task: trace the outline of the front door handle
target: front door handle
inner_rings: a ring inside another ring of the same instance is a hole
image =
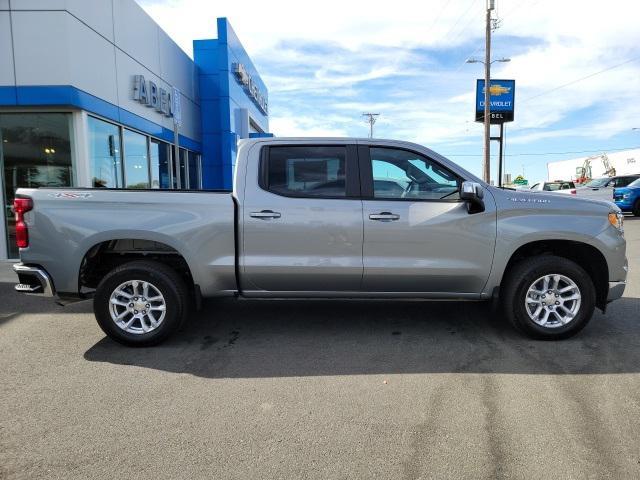
[[[390,212],[382,212],[378,214],[371,214],[369,215],[369,219],[379,221],[393,221],[398,220],[400,219],[400,215],[394,214]]]
[[[250,217],[254,218],[265,219],[273,219],[280,218],[281,216],[280,212],[275,212],[271,210],[263,210],[259,212],[252,212],[250,213]]]

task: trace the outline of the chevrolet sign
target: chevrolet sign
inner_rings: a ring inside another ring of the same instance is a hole
[[[261,92],[258,84],[253,79],[243,64],[239,63],[234,63],[233,68],[236,78],[241,85],[246,89],[249,95],[259,108],[265,115],[268,115],[268,101],[266,95]]]
[[[515,80],[498,80],[492,79],[489,86],[490,102],[490,123],[497,124],[514,121],[514,104],[515,84]],[[484,80],[478,79],[476,87],[476,93],[475,120],[479,122],[484,121],[484,99],[485,89]]]

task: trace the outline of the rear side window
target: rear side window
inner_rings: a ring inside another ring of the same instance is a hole
[[[285,146],[281,147],[273,146],[267,150],[267,161],[263,168],[261,186],[274,193],[286,196],[330,198],[347,197],[346,175],[347,159],[347,150],[345,146]]]

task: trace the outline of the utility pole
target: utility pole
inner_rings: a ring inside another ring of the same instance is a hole
[[[487,0],[486,19],[485,48],[485,63],[484,61],[485,71],[484,110],[484,150],[483,179],[485,182],[490,183],[490,77],[491,55],[491,13],[495,6],[495,0]]]
[[[373,127],[377,120],[377,117],[381,114],[377,113],[363,113],[362,116],[367,117],[367,121],[370,125],[370,129],[369,138],[373,138]]]

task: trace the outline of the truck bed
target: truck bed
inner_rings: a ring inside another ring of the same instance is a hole
[[[128,249],[144,252],[151,244],[156,251],[178,252],[186,261],[194,280],[204,295],[219,295],[236,290],[234,201],[230,192],[214,191],[146,190],[59,188],[18,189],[16,196],[32,198],[34,208],[25,214],[30,240],[29,247],[21,250],[22,263],[42,265],[55,281],[54,287],[59,296],[78,294],[79,271],[89,252],[98,245],[116,241],[119,254],[126,254]]]

